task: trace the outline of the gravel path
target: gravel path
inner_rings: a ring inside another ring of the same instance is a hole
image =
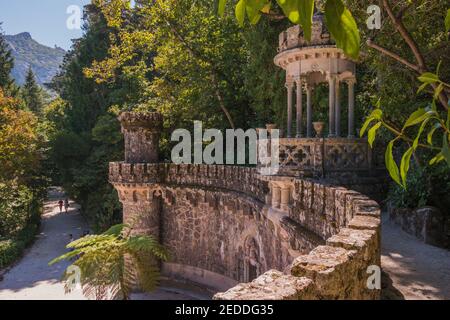
[[[388,274],[393,286],[396,290],[400,298],[418,300],[445,299],[450,299],[450,251],[422,243],[414,237],[404,232],[400,228],[389,221],[387,216],[384,214],[382,226],[382,270]]]
[[[81,236],[88,227],[80,213],[76,204],[72,202],[68,213],[59,213],[58,200],[64,198],[64,194],[57,189],[52,189],[49,193],[49,199],[45,202],[44,213],[42,218],[41,231],[32,247],[26,252],[23,258],[4,275],[4,279],[0,283],[0,300],[87,300],[80,290],[65,295],[64,284],[60,280],[62,275],[70,263],[62,262],[52,266],[48,266],[48,262],[68,251],[65,247],[70,239],[70,233],[75,239]],[[152,294],[134,295],[132,299],[155,300],[185,300],[202,299],[202,297],[184,290],[162,287]]]

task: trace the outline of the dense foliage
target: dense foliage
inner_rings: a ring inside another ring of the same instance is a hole
[[[39,123],[37,115],[25,107],[26,103],[22,100],[14,82],[10,75],[13,65],[11,53],[5,45],[4,36],[0,33],[0,169],[0,268],[5,267],[19,257],[25,247],[32,242],[39,226],[42,203],[47,182],[43,168],[45,141],[44,129]],[[38,97],[39,88],[34,98]],[[29,103],[34,101],[30,98]]]

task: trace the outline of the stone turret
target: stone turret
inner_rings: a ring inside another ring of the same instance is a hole
[[[119,116],[125,141],[125,162],[115,164],[110,164],[110,169],[109,180],[114,186],[118,193],[119,199],[123,206],[123,223],[132,227],[132,234],[137,235],[142,235],[153,236],[157,241],[161,240],[160,232],[161,194],[160,189],[157,183],[158,172],[154,172],[148,167],[153,164],[157,164],[159,156],[159,141],[163,119],[160,113],[140,113],[126,112]],[[126,266],[131,270],[135,269],[131,257],[126,257]],[[152,260],[149,264],[158,265],[160,262]],[[151,174],[153,179],[145,179]],[[139,283],[135,283],[136,287],[139,287]]]
[[[122,130],[125,140],[125,163],[158,163],[159,141],[160,135],[162,128],[162,115],[158,113],[142,113],[126,112],[118,116],[122,126]]]

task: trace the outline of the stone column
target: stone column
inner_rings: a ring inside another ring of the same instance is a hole
[[[355,101],[354,92],[355,79],[351,79],[347,81],[348,87],[348,138],[355,138],[354,117],[354,105]]]
[[[275,184],[273,184],[272,187],[272,207],[274,208],[278,208],[280,207],[281,197],[281,190],[279,186]]]
[[[161,195],[159,171],[157,167],[150,165],[158,162],[159,139],[162,126],[162,116],[157,113],[137,113],[127,112],[119,115],[125,142],[125,163],[110,163],[110,181],[118,191],[119,199],[123,206],[123,223],[130,226],[132,235],[145,235],[154,237],[157,241],[161,241],[160,234]],[[139,288],[139,276],[132,257],[126,255],[125,264],[130,274],[134,274],[133,278],[127,280],[134,284],[135,289]],[[159,267],[159,262],[151,256],[144,262],[150,267]]]
[[[335,135],[335,107],[336,81],[336,75],[331,73],[328,77],[329,85],[329,137],[334,137]]]
[[[307,137],[310,138],[311,138],[313,134],[312,131],[313,127],[312,122],[312,85],[308,83],[306,84],[307,102]]]
[[[284,183],[281,188],[281,199],[280,208],[285,211],[288,211],[290,202],[290,189],[289,185],[285,185]]]
[[[296,137],[301,139],[302,135],[302,119],[303,115],[302,86],[302,82],[301,78],[300,78],[296,80],[296,92],[297,96],[296,111],[296,122],[297,128]]]
[[[292,120],[293,96],[292,98],[293,88],[293,82],[287,82],[285,86],[286,86],[287,90],[287,104],[288,102],[287,111],[287,138],[291,138]]]
[[[340,95],[340,83],[339,79],[336,79],[335,101],[335,133],[337,137],[340,137],[341,133],[341,114]]]

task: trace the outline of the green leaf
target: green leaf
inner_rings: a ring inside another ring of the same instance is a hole
[[[251,24],[254,25],[256,25],[259,21],[261,17],[261,13],[260,11],[255,9],[252,7],[247,5],[246,8],[247,15]]]
[[[419,140],[424,129],[426,125],[430,119],[425,119],[420,127],[417,135],[413,143],[412,149],[416,150],[419,143]]]
[[[372,121],[377,120],[375,119],[374,118],[369,116],[366,120],[362,127],[360,131],[360,135],[361,139],[363,137],[365,132]]]
[[[424,73],[420,76],[418,78],[420,82],[431,84],[429,83],[434,83],[438,81],[439,81],[439,79],[437,75],[430,72],[425,72],[427,73]]]
[[[406,190],[406,184],[407,174],[409,170],[411,156],[412,156],[414,149],[413,147],[410,147],[404,154],[402,158],[400,168],[400,172],[402,181],[402,185]]]
[[[430,83],[422,83],[422,85],[418,88],[417,93],[418,94],[424,90],[429,84]]]
[[[449,10],[448,8],[447,13],[445,20],[445,26],[447,33],[450,29],[450,8]]]
[[[381,120],[383,113],[381,109],[377,108],[378,109],[373,110],[370,116],[371,116],[375,119],[377,120]]]
[[[420,108],[411,114],[407,121],[405,123],[403,129],[417,124],[420,123],[427,118],[431,116],[432,115],[423,108]]]
[[[373,147],[373,143],[375,139],[377,130],[379,129],[382,124],[382,122],[379,122],[373,126],[368,132],[368,141],[371,148]]]
[[[299,12],[300,18],[299,16],[300,23],[304,32],[305,38],[309,41],[311,40],[312,26],[314,10],[314,0],[298,0],[299,4]]]
[[[401,182],[400,183],[399,169],[393,157],[393,151],[392,151],[395,140],[395,139],[391,141],[390,141],[387,147],[385,155],[385,163],[389,173],[393,180],[398,184],[402,186],[403,186]]]
[[[224,16],[227,0],[219,0],[218,8],[218,12],[221,17],[223,17]]]
[[[449,146],[448,135],[447,134],[443,134],[443,143],[442,150],[441,152],[443,156],[449,167],[450,167],[450,150]]]
[[[375,120],[381,120],[382,114],[383,114],[381,109],[376,109],[372,111],[372,112],[367,118],[360,131],[360,137],[363,137],[364,134],[371,122]]]
[[[237,4],[235,10],[235,14],[238,22],[241,27],[245,26],[244,25],[245,16],[246,12],[246,1],[244,0],[240,0]]]
[[[431,145],[433,145],[432,138],[434,133],[437,129],[441,127],[441,124],[440,123],[436,123],[433,127],[429,132],[427,135],[427,143]]]
[[[325,17],[329,31],[335,40],[338,47],[342,49],[346,55],[356,60],[359,56],[360,46],[360,34],[356,23],[350,11],[346,8],[341,0],[327,0],[325,7]]]
[[[443,83],[440,83],[438,87],[436,89],[434,93],[434,98],[435,100],[438,99],[439,96],[444,88],[444,87]]]
[[[441,152],[439,153],[429,161],[429,164],[432,165],[436,164],[444,160],[444,157]]]
[[[277,0],[277,2],[282,9],[284,13],[289,19],[292,23],[296,24],[300,24],[304,32],[305,37],[309,42],[311,38],[312,26],[312,21],[314,10],[314,0]]]

